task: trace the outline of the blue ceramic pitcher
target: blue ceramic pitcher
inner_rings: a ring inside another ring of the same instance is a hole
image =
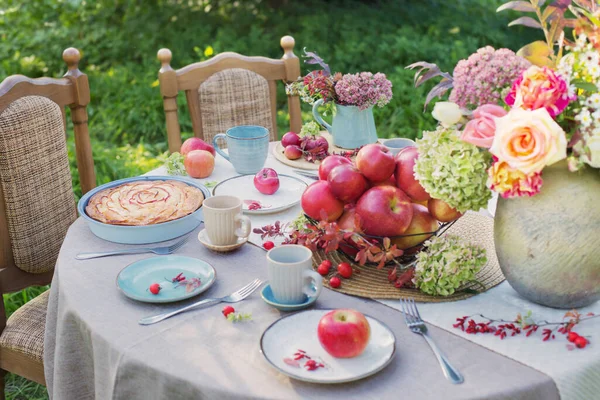
[[[313,104],[313,116],[318,123],[325,127],[332,136],[334,145],[341,148],[348,149],[354,149],[369,144],[377,142],[378,139],[372,111],[372,107],[361,111],[357,106],[344,106],[336,104],[336,111],[331,125],[324,121],[318,111],[318,107],[324,102],[321,98]]]
[[[213,141],[214,148],[220,155],[233,164],[236,171],[240,174],[254,174],[262,169],[268,156],[269,144],[270,139],[268,129],[260,126],[246,125],[229,128],[225,134],[218,134],[214,136]],[[228,154],[219,148],[218,143],[219,138],[226,139],[228,150]]]

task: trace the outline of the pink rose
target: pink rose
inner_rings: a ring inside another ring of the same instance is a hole
[[[492,145],[496,129],[495,118],[499,118],[504,116],[508,113],[503,108],[497,105],[489,104],[478,107],[473,113],[473,119],[467,123],[461,136],[461,140],[479,147],[490,148]]]
[[[569,96],[569,90],[567,82],[562,77],[552,70],[546,67],[531,66],[514,82],[512,88],[504,100],[508,105],[527,110],[533,110],[544,108],[547,110],[550,116],[554,118],[564,110],[570,102],[576,99],[576,96]]]
[[[490,152],[500,161],[505,162],[511,169],[516,170],[528,175],[541,172],[543,168],[565,158],[567,154],[567,144],[566,135],[562,128],[556,123],[544,108],[531,111],[515,108],[505,116],[496,120],[496,132]]]

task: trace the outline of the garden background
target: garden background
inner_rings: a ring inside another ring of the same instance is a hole
[[[527,28],[506,26],[517,13],[494,13],[503,0],[382,0],[378,1],[254,0],[0,0],[0,80],[11,74],[60,77],[67,71],[61,55],[65,48],[72,46],[82,51],[81,70],[88,75],[91,89],[91,102],[88,108],[90,130],[98,184],[144,173],[162,164],[167,150],[164,115],[157,77],[160,65],[156,58],[157,50],[167,46],[173,53],[172,67],[176,68],[208,58],[223,51],[280,58],[283,54],[278,42],[283,35],[291,34],[296,40],[295,54],[300,57],[303,48],[316,52],[328,62],[332,70],[352,73],[361,71],[384,72],[393,83],[393,100],[385,108],[374,110],[379,137],[420,137],[423,130],[435,127],[430,114],[422,112],[424,97],[431,84],[417,90],[412,88],[414,72],[405,70],[405,65],[422,60],[438,63],[442,70],[451,72],[454,65],[484,45],[517,49],[536,38],[538,33]],[[10,374],[7,378],[7,399],[48,399],[45,388]],[[8,314],[22,304],[43,291],[45,287],[3,296]],[[289,129],[283,84],[278,90],[278,125],[280,136]],[[184,96],[179,95],[179,117],[184,138],[191,135],[191,123]],[[72,126],[68,126],[68,141],[76,198],[81,195],[75,164]],[[304,122],[311,121],[310,107],[303,105]]]

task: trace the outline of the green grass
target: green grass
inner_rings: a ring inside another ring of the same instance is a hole
[[[318,52],[335,71],[356,72],[364,70],[386,73],[393,84],[394,99],[387,107],[374,111],[380,137],[419,137],[424,129],[430,129],[434,125],[429,113],[423,113],[423,97],[429,87],[412,89],[413,72],[403,69],[410,63],[422,60],[439,63],[443,70],[451,71],[456,62],[485,45],[516,49],[533,40],[536,32],[522,28],[507,28],[506,24],[516,15],[509,13],[496,14],[495,10],[504,0],[412,0],[348,1],[289,0],[279,7],[269,7],[277,1],[251,0],[236,1],[215,0],[170,1],[166,0],[38,0],[34,1],[4,0],[0,5],[0,79],[11,74],[60,77],[66,69],[61,57],[63,48],[75,46],[84,52],[80,68],[88,75],[92,93],[88,114],[98,184],[147,172],[163,163],[167,147],[162,102],[156,82],[159,64],[156,58],[157,50],[166,46],[173,51],[173,68],[209,58],[209,52],[235,51],[249,55],[264,55],[278,59],[283,54],[278,42],[281,36],[291,33],[296,39],[296,54],[300,56],[303,47]],[[44,389],[14,376],[8,376],[8,399],[45,399]],[[41,289],[31,289],[25,292],[3,296],[9,313]],[[178,97],[181,128],[185,137],[191,135],[191,124],[184,97]],[[280,84],[278,125],[280,132],[286,132],[288,122],[283,88]],[[72,127],[68,126],[68,142],[77,198],[81,193],[75,167]],[[303,119],[311,120],[310,107],[303,105]]]

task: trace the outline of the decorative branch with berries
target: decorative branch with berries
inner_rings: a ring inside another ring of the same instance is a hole
[[[460,329],[468,334],[492,334],[500,338],[501,340],[508,336],[515,336],[524,334],[526,337],[530,337],[541,328],[541,336],[543,341],[555,339],[557,333],[563,334],[571,344],[566,345],[569,350],[576,348],[584,348],[590,343],[588,339],[574,332],[573,328],[583,321],[599,317],[593,313],[588,313],[583,315],[576,310],[568,311],[563,317],[561,322],[535,321],[532,317],[531,311],[524,315],[518,314],[514,320],[495,319],[479,314],[457,318],[453,327]],[[478,322],[475,318],[479,318]]]

